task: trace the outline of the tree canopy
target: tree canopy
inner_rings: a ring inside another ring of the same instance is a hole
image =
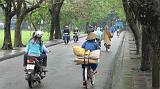
[[[112,13],[113,12],[119,17],[123,19],[125,19],[125,16],[123,10],[122,2],[119,0],[74,0],[76,1],[70,0],[65,0],[64,5],[63,5],[61,13],[62,17],[61,20],[63,21],[60,23],[64,24],[68,22],[73,21],[74,24],[77,25],[83,24],[83,23],[87,21],[91,23],[96,23],[104,19],[107,15]]]

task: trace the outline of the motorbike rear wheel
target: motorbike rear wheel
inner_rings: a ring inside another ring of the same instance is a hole
[[[28,84],[30,88],[33,88],[34,82],[32,76],[32,74],[29,74],[28,77]]]
[[[64,42],[67,46],[68,43],[68,40],[66,39],[65,38]]]
[[[77,37],[76,36],[73,38],[75,43],[77,43]]]

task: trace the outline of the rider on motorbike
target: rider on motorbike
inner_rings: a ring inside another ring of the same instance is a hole
[[[70,26],[66,25],[63,31],[63,40],[67,39],[67,43],[68,43],[70,39],[70,34],[69,27]]]
[[[27,57],[29,56],[33,56],[37,58],[38,60],[42,60],[43,61],[42,65],[43,71],[48,71],[46,70],[47,62],[47,57],[46,53],[50,52],[49,51],[45,46],[44,44],[43,46],[43,43],[41,39],[43,34],[43,32],[41,31],[37,31],[33,33],[33,36],[29,41],[25,49],[24,62],[24,66],[26,71],[27,61]]]
[[[75,41],[78,41],[79,29],[76,27],[74,30],[73,35],[74,33],[73,39],[75,36],[77,40]]]

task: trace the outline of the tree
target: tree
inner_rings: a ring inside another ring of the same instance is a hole
[[[14,0],[0,0],[0,5],[3,11],[5,16],[4,29],[4,39],[2,49],[8,49],[6,50],[13,49],[12,47],[11,36],[10,26],[12,17],[15,15],[15,11],[11,8],[13,8],[13,4],[12,1]]]
[[[111,11],[115,10],[117,14],[117,16],[124,19],[125,21],[125,16],[123,11],[123,7],[121,3],[123,3],[119,0],[65,0],[63,6],[62,5],[61,16],[61,25],[64,26],[64,25],[70,23],[68,22],[72,22],[74,26],[78,26],[83,25],[89,22],[90,24],[94,23],[98,23],[105,19],[105,17],[107,17],[111,12]],[[115,6],[114,8],[112,7]],[[105,22],[107,22],[106,20]]]
[[[54,1],[51,0],[52,4],[50,11],[51,17],[51,25],[50,36],[50,40],[54,39],[53,38],[53,33],[55,30],[55,39],[60,39],[61,37],[60,23],[60,12],[62,5],[64,1],[65,0],[52,0]]]
[[[51,22],[50,18],[51,18],[48,8],[48,6],[49,8],[48,3],[44,4],[43,5],[43,6],[30,13],[30,16],[27,17],[31,18],[29,20],[32,24],[34,28],[39,29],[45,31],[49,31],[47,30],[49,26],[50,28],[50,20]]]
[[[134,25],[135,24],[141,25],[142,28],[142,54],[141,68],[142,70],[149,69],[148,67],[150,66],[148,62],[150,58],[152,62],[152,87],[158,89],[160,85],[159,82],[159,67],[160,60],[159,62],[160,56],[160,28],[159,24],[160,20],[159,19],[160,15],[160,11],[156,8],[160,8],[160,1],[158,0],[140,0],[123,0],[124,10],[125,8],[126,15],[130,15],[126,18],[130,18],[130,21],[134,21]],[[141,30],[141,29],[135,29],[139,31]],[[131,30],[134,31],[134,29]],[[134,13],[134,17],[133,15]],[[147,54],[147,58],[146,56]]]
[[[17,47],[22,47],[23,46],[21,38],[21,31],[20,28],[21,30],[21,25],[23,21],[27,14],[40,7],[40,6],[43,2],[45,0],[37,0],[32,2],[25,0],[16,0],[13,2],[15,13],[16,11],[16,22],[15,37],[14,46]]]

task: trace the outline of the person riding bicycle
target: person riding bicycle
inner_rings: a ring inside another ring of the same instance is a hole
[[[78,41],[79,29],[76,27],[74,30],[73,35],[74,33],[73,39],[75,36],[77,40],[75,41]]]
[[[96,41],[95,43],[95,41],[97,37],[97,35],[92,32],[90,32],[87,37],[85,42],[83,43],[82,48],[84,48],[87,52],[88,50],[92,52],[93,51],[101,48],[99,46],[97,43]],[[89,64],[87,65],[92,67],[91,68],[95,74],[97,72],[96,69],[98,65],[97,63],[92,63],[94,64]],[[84,79],[85,81],[84,75],[83,78],[83,85],[85,85]],[[85,67],[85,66],[83,63],[82,66],[83,70]],[[84,69],[83,72],[84,74]]]
[[[25,49],[24,62],[24,66],[26,70],[27,62],[27,57],[29,56],[33,56],[37,58],[38,60],[42,60],[43,61],[42,65],[43,71],[48,71],[46,70],[47,62],[47,57],[46,53],[50,52],[49,51],[45,46],[44,44],[43,46],[43,43],[41,39],[43,34],[43,32],[41,31],[37,31],[33,33],[33,36],[29,41]]]
[[[63,31],[63,39],[64,41],[66,37],[67,39],[67,41],[71,40],[70,39],[70,32],[69,27],[70,26],[66,25]],[[68,43],[68,42],[67,42],[67,43]]]

